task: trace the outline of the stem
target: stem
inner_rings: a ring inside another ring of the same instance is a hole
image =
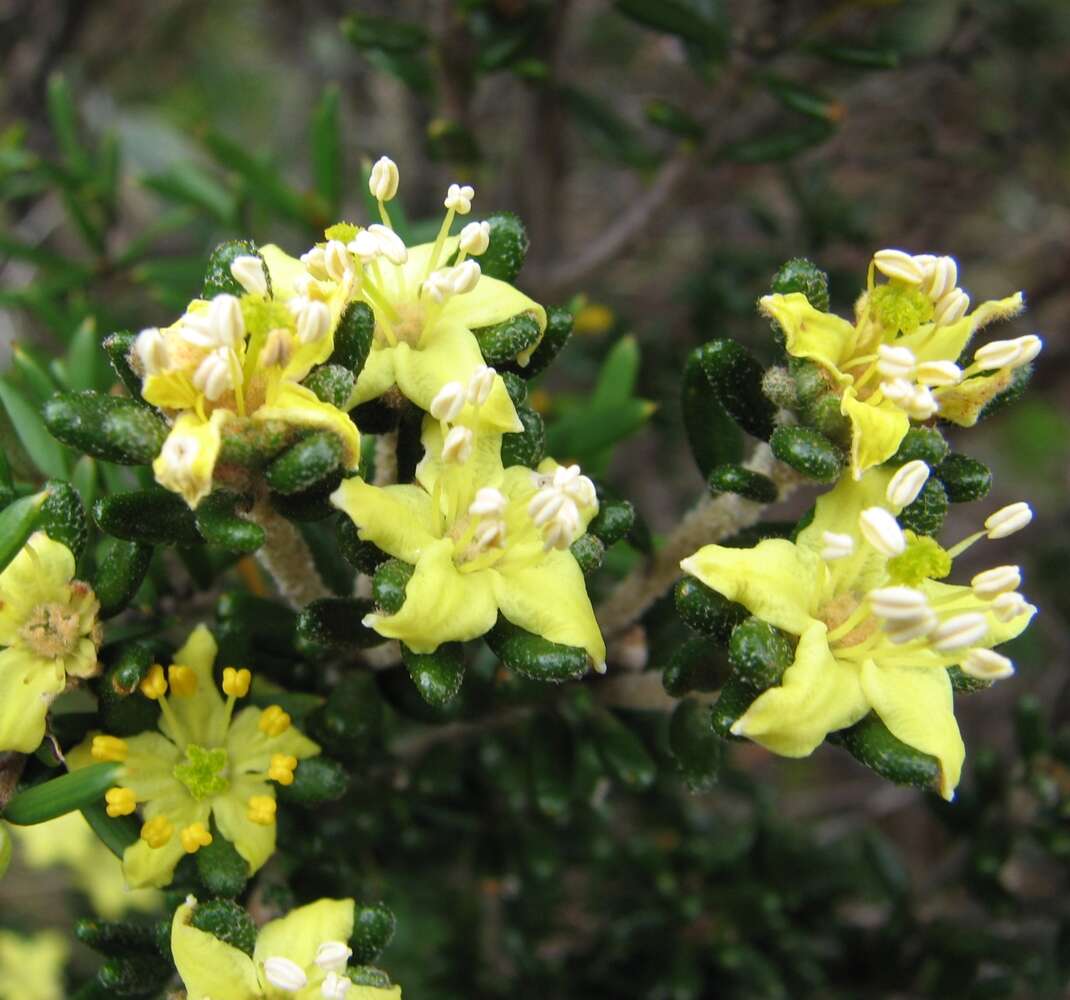
[[[678,563],[704,545],[718,542],[757,522],[766,506],[731,494],[705,497],[684,517],[650,561],[635,570],[619,584],[597,611],[597,618],[606,637],[615,636],[638,619],[673,583],[682,574]],[[787,498],[799,486],[800,478],[795,471],[775,460],[767,444],[761,443],[744,467],[771,477],[778,487],[778,502]]]
[[[282,597],[295,609],[300,609],[312,601],[329,596],[330,592],[319,575],[309,548],[296,527],[272,508],[266,496],[261,496],[246,516],[265,530],[266,540],[257,552],[258,561],[273,578]]]

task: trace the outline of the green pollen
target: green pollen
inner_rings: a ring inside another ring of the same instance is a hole
[[[933,538],[926,536],[919,536],[910,531],[904,531],[907,542],[904,552],[888,561],[887,569],[893,583],[914,587],[928,579],[943,579],[950,573],[952,566],[952,557]]]
[[[207,749],[191,744],[184,749],[187,761],[174,765],[173,774],[187,789],[194,798],[199,801],[225,793],[229,787],[229,781],[225,773],[228,765],[227,751],[221,748]]]
[[[915,332],[922,324],[930,321],[933,317],[934,307],[932,302],[918,287],[894,281],[874,288],[870,295],[870,310],[886,333],[900,333],[906,335]]]
[[[266,337],[270,331],[279,328],[292,331],[296,329],[294,315],[287,306],[274,300],[267,300],[259,296],[249,294],[241,297],[240,306],[247,334],[251,337]]]
[[[327,241],[335,240],[347,244],[356,238],[359,230],[355,224],[344,222],[339,222],[328,227],[325,231],[324,236]]]

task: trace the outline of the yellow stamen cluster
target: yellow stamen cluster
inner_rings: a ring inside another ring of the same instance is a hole
[[[287,730],[291,723],[291,716],[278,705],[272,705],[264,709],[258,722],[258,727],[260,731],[271,737],[277,737]]]
[[[157,849],[161,848],[169,842],[173,834],[173,827],[170,821],[164,816],[160,815],[153,818],[144,823],[141,829],[140,838],[148,843],[150,848]]]
[[[108,790],[105,795],[107,816],[114,818],[131,814],[135,811],[137,802],[135,794],[130,788],[116,787]]]
[[[294,772],[298,763],[297,758],[291,755],[281,754],[274,754],[271,759],[268,774],[269,779],[287,786],[292,784],[294,780]]]
[[[196,853],[201,847],[205,847],[211,844],[213,839],[210,833],[202,822],[196,822],[186,827],[181,831],[180,836],[183,849],[190,854]]]
[[[251,822],[265,826],[271,825],[275,821],[277,806],[275,799],[270,796],[254,796],[249,799],[247,816]]]
[[[101,734],[93,737],[91,749],[91,756],[95,761],[120,763],[126,760],[128,752],[126,741],[120,738]]]

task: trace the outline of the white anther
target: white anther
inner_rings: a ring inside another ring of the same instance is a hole
[[[345,279],[346,273],[352,266],[350,255],[347,247],[339,240],[329,240],[324,249],[324,266],[328,277],[337,283],[341,283]]]
[[[567,549],[581,532],[581,525],[578,513],[574,505],[569,503],[562,507],[553,521],[549,522],[543,529],[544,549],[548,551],[553,548],[561,550]]]
[[[310,276],[318,280],[324,280],[328,278],[325,261],[325,252],[323,247],[315,246],[299,257],[301,262]]]
[[[897,279],[915,285],[919,284],[923,277],[923,271],[912,255],[897,249],[883,249],[874,254],[873,261],[877,269],[887,277]]]
[[[506,533],[506,524],[504,520],[494,519],[485,520],[478,524],[473,533],[473,540],[477,547],[483,550],[496,546],[504,545]]]
[[[916,386],[913,391],[909,400],[901,404],[910,419],[921,422],[930,419],[939,410],[939,402],[930,390],[924,386]]]
[[[344,1000],[353,983],[349,978],[331,970],[327,975],[321,985],[321,996],[326,1000]]]
[[[400,265],[406,262],[408,257],[408,251],[402,239],[392,228],[379,224],[372,224],[367,228],[366,232],[370,233],[378,242],[381,253],[393,264]]]
[[[978,612],[964,612],[943,622],[931,633],[931,644],[938,652],[949,652],[975,645],[984,639],[988,631],[988,625],[985,614]]]
[[[480,255],[486,251],[489,246],[491,230],[488,221],[467,223],[462,229],[459,236],[459,247],[466,254],[476,256]]]
[[[467,293],[473,290],[479,282],[481,275],[481,268],[477,261],[468,259],[450,270],[449,275],[453,293],[458,295]]]
[[[883,630],[886,637],[895,645],[901,645],[929,635],[939,623],[939,619],[934,612],[929,609],[925,609],[913,617],[887,621]]]
[[[914,373],[916,359],[912,351],[907,347],[882,344],[878,346],[877,373],[883,377],[891,379],[907,379]]]
[[[459,381],[452,381],[445,384],[431,401],[429,411],[435,419],[451,423],[457,419],[465,404],[465,388]]]
[[[347,246],[348,250],[366,263],[373,260],[382,254],[383,250],[379,239],[367,229],[362,229]]]
[[[1003,538],[1013,534],[1025,528],[1033,519],[1033,513],[1028,503],[1024,502],[1018,502],[1006,506],[989,516],[984,523],[988,538],[993,540]]]
[[[376,161],[371,170],[369,180],[369,191],[377,200],[385,202],[392,200],[396,195],[399,184],[399,171],[395,162],[388,157],[382,156]]]
[[[962,670],[970,676],[983,681],[994,681],[1011,676],[1014,672],[1014,665],[1010,659],[990,649],[973,649],[968,652],[960,665]]]
[[[337,940],[332,940],[321,943],[318,948],[314,960],[316,965],[327,972],[340,972],[345,969],[349,959],[353,953],[351,948],[347,946],[345,942]]]
[[[1032,334],[1017,338],[1021,348],[1019,355],[1015,363],[1015,367],[1020,367],[1030,362],[1035,359],[1042,349],[1043,345],[1043,340],[1038,336]]]
[[[172,470],[185,473],[190,472],[199,455],[201,447],[199,440],[194,435],[178,434],[171,433],[166,440],[161,451],[161,458],[164,465]]]
[[[1006,367],[1014,367],[1018,362],[1022,349],[1019,338],[1011,340],[997,340],[984,345],[975,351],[972,364],[983,370],[994,370]]]
[[[855,546],[854,539],[851,535],[828,531],[824,531],[822,536],[823,546],[820,555],[824,561],[833,561],[849,557],[853,554]]]
[[[293,354],[294,347],[293,338],[289,331],[282,328],[277,328],[270,331],[258,358],[258,364],[263,367],[283,367],[288,364]]]
[[[144,375],[150,375],[155,374],[165,369],[169,362],[169,356],[164,336],[158,328],[148,328],[140,332],[134,341],[133,350],[139,362]]]
[[[922,284],[922,289],[935,303],[956,287],[958,274],[956,263],[953,258],[946,256],[932,257],[932,265],[922,265],[926,273],[926,278]]]
[[[933,323],[937,326],[953,324],[961,319],[968,312],[970,301],[968,295],[960,288],[954,288],[950,291],[945,293],[934,305]]]
[[[937,387],[955,385],[962,381],[963,371],[952,361],[928,361],[918,365],[914,374],[917,381],[926,386]]]
[[[466,400],[474,406],[481,406],[487,401],[495,383],[496,371],[493,367],[480,366],[473,373],[469,379],[466,391]]]
[[[255,295],[266,295],[268,288],[263,262],[258,256],[250,255],[241,255],[233,259],[230,266],[231,274],[248,293]]]
[[[501,516],[507,508],[508,500],[498,489],[491,487],[483,487],[477,491],[475,498],[469,506],[468,511],[472,516]]]
[[[875,614],[883,618],[898,621],[914,621],[929,608],[928,601],[924,593],[911,587],[898,585],[873,590],[868,595],[868,599]]]
[[[903,533],[893,515],[883,507],[870,507],[859,514],[859,525],[863,538],[882,555],[889,558],[899,555],[905,550],[906,542]]]
[[[308,979],[303,969],[290,959],[279,956],[267,958],[264,964],[264,974],[270,984],[278,989],[288,992],[296,992],[302,989],[307,985]]]
[[[597,494],[594,484],[588,477],[580,475],[564,488],[566,493],[574,500],[579,507],[586,508],[597,505]]]
[[[233,388],[231,364],[231,352],[229,348],[219,347],[208,354],[200,363],[194,373],[192,380],[194,387],[203,392],[206,398],[212,401],[218,400],[224,393]]]
[[[460,426],[455,426],[448,433],[443,444],[441,457],[443,462],[462,465],[466,462],[471,455],[473,448],[474,435],[470,429]]]
[[[471,202],[475,194],[474,188],[468,185],[460,185],[450,183],[444,204],[444,208],[451,209],[460,215],[467,215],[471,209]]]
[[[886,498],[891,505],[901,509],[914,502],[927,482],[930,474],[929,466],[923,460],[913,460],[900,467],[890,480],[886,489]]]
[[[1003,624],[1011,621],[1028,610],[1028,604],[1022,595],[1017,592],[1002,593],[994,599],[990,606],[993,615]]]
[[[435,302],[440,304],[446,301],[454,292],[450,269],[440,269],[431,273],[423,283],[422,288]]]
[[[913,384],[904,378],[896,378],[888,382],[881,382],[879,388],[882,395],[898,405],[904,406],[914,397],[915,388]]]
[[[984,600],[990,600],[1006,592],[1016,590],[1021,584],[1022,580],[1020,568],[1014,565],[1003,565],[979,573],[972,578],[971,585],[974,595]]]
[[[569,500],[563,493],[552,488],[552,486],[542,490],[533,497],[529,503],[528,512],[536,526],[540,527],[554,519]]]
[[[322,339],[329,332],[331,321],[331,315],[328,306],[322,301],[304,299],[298,309],[294,311],[294,299],[289,303],[291,310],[295,312],[297,336],[302,344],[310,344],[315,343]]]
[[[215,297],[207,308],[184,316],[182,322],[182,337],[194,346],[205,348],[226,347],[236,349],[245,336],[244,322],[238,298],[230,295],[222,294]]]

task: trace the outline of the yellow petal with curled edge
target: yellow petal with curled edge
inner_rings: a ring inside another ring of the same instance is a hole
[[[465,388],[474,373],[486,365],[474,335],[464,325],[439,319],[427,333],[420,347],[415,349],[403,343],[395,348],[393,361],[398,390],[422,409],[429,410],[432,400],[447,383],[458,382]],[[521,432],[523,427],[501,377],[497,375],[487,401],[474,414],[467,404],[468,420],[460,420],[472,426],[500,432]]]
[[[795,292],[784,295],[780,294],[765,295],[759,302],[760,312],[778,323],[785,333],[787,351],[791,356],[811,359],[823,365],[843,383],[850,382],[850,377],[842,374],[841,369],[852,356],[857,332],[852,324],[838,316],[815,309],[803,294]]]
[[[449,537],[435,541],[422,552],[406,588],[406,598],[400,610],[392,615],[369,615],[369,625],[384,637],[399,639],[417,653],[431,653],[443,642],[471,640],[483,635],[495,625],[498,609],[491,570],[462,573],[453,562],[454,542]]]
[[[966,751],[953,712],[953,689],[946,670],[939,668],[890,665],[880,665],[868,659],[861,668],[861,683],[867,700],[893,735],[915,749],[936,757],[940,764],[940,794],[950,801],[959,780]]]
[[[1024,296],[1019,292],[1007,298],[985,302],[953,324],[934,328],[931,324],[927,324],[917,331],[896,341],[896,345],[906,347],[913,352],[918,362],[942,360],[957,361],[976,331],[994,321],[1014,316],[1024,308]]]
[[[995,396],[1009,387],[1014,377],[1013,370],[1005,368],[988,375],[977,376],[965,380],[958,385],[942,390],[938,397],[940,405],[939,416],[960,426],[970,427],[976,424],[983,409]]]
[[[350,408],[379,397],[393,386],[396,380],[394,362],[397,348],[382,345],[377,341],[373,341],[372,347],[364,366],[357,377],[354,387],[347,405]]]
[[[734,725],[732,731],[755,741],[776,753],[791,757],[807,756],[824,740],[827,734],[854,724],[866,715],[870,707],[863,692],[855,665],[837,660],[828,647],[826,626],[814,621],[801,636],[792,665],[785,671],[781,684],[762,693]]]
[[[19,645],[0,651],[0,751],[33,752],[44,737],[46,716],[51,703],[66,687],[66,676],[61,659],[42,659]]]
[[[905,412],[888,400],[883,400],[877,405],[858,399],[853,387],[847,387],[841,401],[841,411],[850,421],[852,430],[851,447],[851,468],[853,477],[859,480],[865,471],[884,462],[895,454],[910,427],[910,420]]]
[[[331,503],[345,513],[354,523],[362,540],[370,541],[389,554],[408,563],[415,564],[426,550],[436,542],[430,495],[417,485],[394,485],[386,487],[375,487],[358,478],[351,478],[343,481],[330,497]]]
[[[441,315],[443,321],[462,324],[470,330],[496,325],[522,313],[530,313],[539,325],[540,333],[546,330],[547,319],[545,309],[536,302],[510,284],[483,274],[473,290],[462,295],[453,296],[446,304]]]
[[[587,591],[583,574],[571,551],[552,549],[544,554],[532,565],[511,566],[508,553],[497,570],[493,570],[495,598],[502,614],[515,625],[552,642],[585,649],[595,665],[599,667],[605,663],[606,649]]]
[[[189,375],[183,371],[149,374],[143,382],[142,395],[145,400],[155,406],[170,410],[191,410],[196,406],[200,394],[193,384]]]
[[[153,471],[157,482],[163,487],[181,495],[190,507],[194,508],[211,490],[214,470],[221,446],[221,429],[231,416],[227,410],[216,410],[206,422],[195,413],[187,412],[178,417],[160,453],[153,462]]]
[[[265,995],[260,985],[254,961],[244,952],[209,933],[191,925],[197,903],[188,901],[177,909],[173,917],[171,933],[171,950],[178,973],[185,987],[188,1000],[203,1000],[207,998],[233,1000],[257,1000]]]
[[[352,899],[321,899],[315,902],[292,910],[284,917],[271,921],[262,927],[258,935],[254,951],[254,961],[261,966],[270,957],[280,957],[288,959],[303,969],[313,968],[317,951],[321,944],[330,941],[347,942],[352,934],[355,915],[355,905]]]
[[[740,549],[708,545],[681,562],[681,568],[731,601],[739,602],[754,615],[795,635],[802,635],[813,622],[821,587],[821,563],[813,554],[783,539],[766,539],[753,548]]]
[[[35,607],[42,604],[56,603],[67,605],[70,600],[69,584],[75,573],[75,560],[70,550],[41,531],[33,533],[0,575],[0,645],[12,646],[20,641],[20,632]]]
[[[267,402],[256,410],[252,418],[257,421],[278,420],[297,426],[306,427],[332,432],[341,440],[344,448],[344,462],[347,469],[355,468],[360,462],[360,437],[358,429],[346,412],[328,403],[322,401],[308,388],[293,382],[281,381]]]

